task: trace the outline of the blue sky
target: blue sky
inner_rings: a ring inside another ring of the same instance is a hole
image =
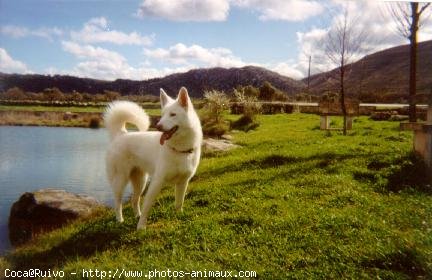
[[[301,78],[306,74],[308,55],[313,57],[312,72],[326,71],[333,66],[322,53],[322,40],[331,29],[342,8],[347,9],[354,15],[362,15],[359,25],[374,37],[359,55],[408,42],[394,32],[394,22],[387,14],[386,4],[375,1],[351,1],[331,0],[325,1],[281,0],[144,0],[109,1],[89,0],[42,0],[36,1],[0,0],[0,71],[8,73],[64,74],[109,80],[120,78],[141,80],[200,67],[239,67],[247,65],[261,66],[294,78]],[[432,39],[432,22],[425,23],[419,40]]]

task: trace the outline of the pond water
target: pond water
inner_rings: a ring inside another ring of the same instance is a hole
[[[8,219],[11,205],[19,198],[22,193],[48,187],[62,189],[72,192],[86,194],[94,197],[105,204],[112,205],[112,193],[106,179],[104,159],[108,141],[108,133],[103,129],[94,130],[83,128],[24,127],[14,126],[0,126],[0,254],[4,254],[11,247],[8,236]]]

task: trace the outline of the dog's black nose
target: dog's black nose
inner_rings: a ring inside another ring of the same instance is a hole
[[[156,129],[159,131],[163,131],[163,129],[162,125],[158,123],[156,126]]]

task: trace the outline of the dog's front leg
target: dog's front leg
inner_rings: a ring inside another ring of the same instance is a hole
[[[163,185],[163,180],[159,179],[158,180],[156,175],[155,177],[157,178],[152,179],[150,183],[149,188],[146,195],[145,195],[143,204],[142,213],[139,220],[137,227],[137,229],[145,229],[149,212],[155,201],[156,197],[159,193],[160,192]]]
[[[177,211],[178,212],[182,212],[182,209],[187,188],[189,180],[187,178],[187,180],[177,183],[175,189],[175,207]]]

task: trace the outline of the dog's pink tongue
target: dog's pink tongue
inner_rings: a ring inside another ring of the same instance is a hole
[[[163,145],[166,140],[169,139],[169,133],[165,132],[163,132],[160,138],[160,145]]]

